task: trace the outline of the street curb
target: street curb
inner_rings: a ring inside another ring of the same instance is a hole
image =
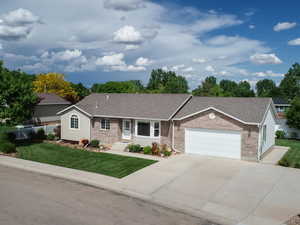
[[[43,170],[43,171],[22,165],[9,162],[7,163],[0,160],[0,165],[4,166],[23,170],[55,178],[66,180],[83,185],[89,186],[95,188],[109,191],[118,194],[141,200],[147,202],[175,211],[192,216],[206,220],[216,225],[218,224],[227,225],[235,225],[239,223],[236,221],[232,221],[226,218],[212,214],[208,212],[204,212],[196,209],[191,208],[187,209],[186,206],[181,206],[166,202],[146,195],[121,188],[114,187],[111,185],[106,185],[97,183],[83,179],[80,179],[80,177],[70,177],[66,176],[61,173],[47,171]],[[33,164],[40,164],[55,167],[78,171],[78,170],[47,164],[31,161],[21,159],[17,159],[24,161],[29,162]],[[85,173],[89,173],[91,172],[81,171]],[[0,156],[1,157],[11,157],[7,156]],[[119,180],[117,177],[115,181]]]

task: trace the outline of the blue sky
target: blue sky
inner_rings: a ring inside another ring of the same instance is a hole
[[[187,0],[183,1],[177,0],[150,1],[144,0],[91,0],[87,2],[82,0],[46,0],[42,1],[30,0],[23,1],[17,0],[1,0],[0,17],[0,57],[8,68],[24,70],[29,73],[37,73],[57,72],[66,74],[67,79],[73,82],[81,82],[88,86],[96,82],[103,82],[111,80],[120,80],[137,79],[147,82],[152,69],[161,68],[174,71],[179,74],[185,76],[191,88],[195,87],[207,76],[213,75],[219,79],[248,80],[253,86],[258,80],[266,78],[279,82],[292,64],[299,61],[300,39],[300,21],[298,11],[300,3],[296,1],[275,2],[263,1],[219,1],[215,0],[203,1]]]

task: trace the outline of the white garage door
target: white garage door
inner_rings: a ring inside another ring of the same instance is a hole
[[[186,153],[200,154],[203,155],[223,157],[239,159],[241,158],[241,132],[237,131],[214,130],[204,129],[185,129],[185,149]]]

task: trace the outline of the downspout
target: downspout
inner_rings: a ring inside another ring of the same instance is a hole
[[[173,119],[172,122],[172,148],[175,152],[179,152],[175,147],[174,138],[175,140],[174,136],[174,132],[175,134],[174,129],[175,131],[174,125],[175,123]]]

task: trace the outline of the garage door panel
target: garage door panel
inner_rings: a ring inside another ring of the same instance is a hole
[[[241,132],[235,131],[214,130],[202,129],[185,129],[185,147],[187,153],[191,153],[204,155],[224,157],[234,158],[241,159]]]

